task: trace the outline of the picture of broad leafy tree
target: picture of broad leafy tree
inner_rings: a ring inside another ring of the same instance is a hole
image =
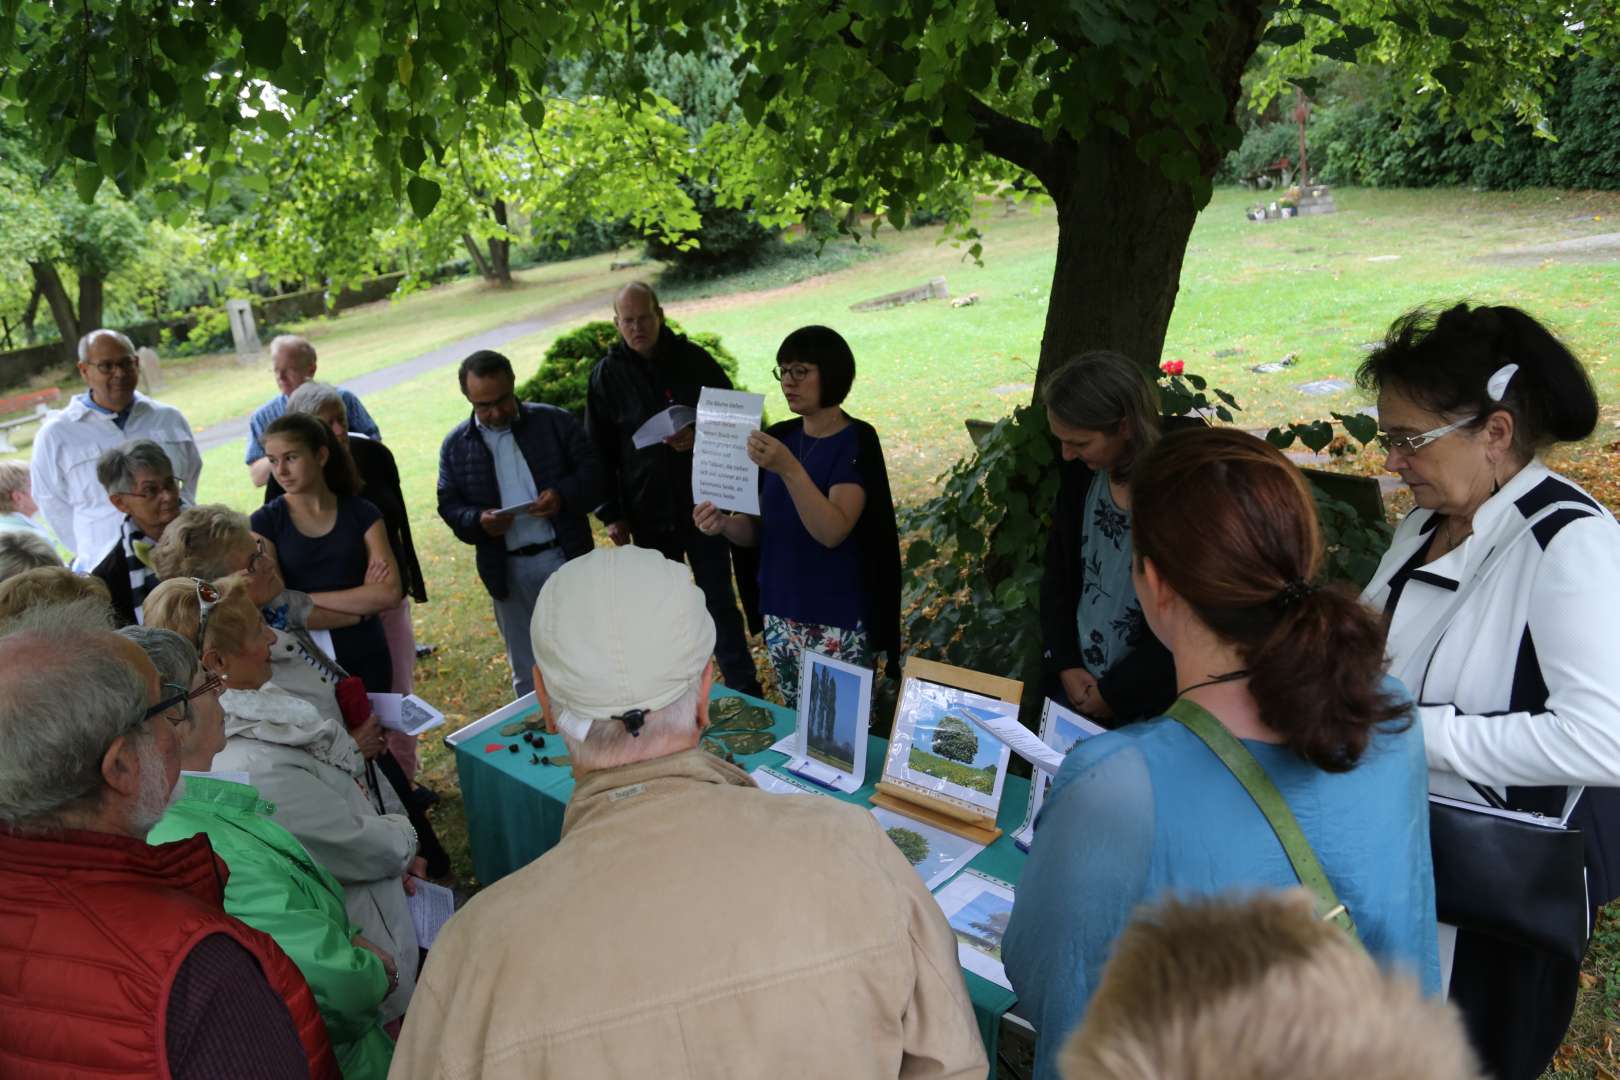
[[[908,754],[908,765],[911,769],[987,795],[993,794],[995,778],[995,747],[982,747],[978,733],[967,718],[947,713],[939,719],[930,736],[920,723],[917,727],[917,737]],[[978,762],[982,748],[989,756],[988,762]]]
[[[949,920],[958,941],[997,960],[1001,960],[1001,947],[1011,915],[1010,902],[993,893],[985,892],[959,911]]]
[[[927,858],[930,850],[927,838],[915,831],[898,825],[887,829],[887,834],[914,868]]]
[[[844,771],[853,771],[855,751],[854,743],[858,702],[858,683],[855,677],[820,664],[811,663],[807,728],[807,750],[810,757]]]

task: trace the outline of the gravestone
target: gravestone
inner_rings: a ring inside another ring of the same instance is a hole
[[[235,299],[226,301],[226,308],[236,353],[240,356],[254,356],[262,351],[251,304],[248,300]]]
[[[141,346],[136,352],[140,370],[139,385],[141,390],[149,395],[162,386],[161,365],[157,352],[149,346]]]
[[[950,295],[944,277],[935,277],[924,285],[883,295],[872,299],[851,305],[851,310],[859,312],[880,310],[935,298],[943,298],[948,299]]]
[[[1350,389],[1350,384],[1341,379],[1332,377],[1298,384],[1297,389],[1302,393],[1312,396],[1331,396]]]

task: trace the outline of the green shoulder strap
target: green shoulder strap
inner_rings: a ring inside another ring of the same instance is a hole
[[[1186,699],[1177,699],[1166,712],[1207,745],[1243,786],[1268,821],[1282,846],[1300,882],[1315,896],[1318,916],[1337,925],[1359,944],[1360,940],[1351,915],[1339,899],[1291,810],[1275,785],[1249,750],[1204,708]]]

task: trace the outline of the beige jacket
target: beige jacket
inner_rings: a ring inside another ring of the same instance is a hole
[[[988,1067],[947,922],[918,877],[870,813],[828,797],[766,795],[745,773],[698,749],[585,776],[574,790],[557,848],[478,895],[448,923],[430,954],[397,1048],[389,1078],[557,1078],[580,1080],[671,1078],[984,1078]]]

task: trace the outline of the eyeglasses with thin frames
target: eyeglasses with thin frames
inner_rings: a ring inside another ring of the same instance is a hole
[[[134,374],[138,369],[138,361],[132,356],[127,354],[123,357],[115,360],[103,360],[87,363],[91,367],[104,377],[110,377],[116,374]]]
[[[172,476],[157,484],[145,486],[137,490],[125,492],[126,496],[147,500],[154,499],[166,494],[176,493],[180,490],[181,484],[178,478]]]
[[[175,684],[167,683],[163,684],[163,689],[173,693],[148,709],[142,719],[142,723],[163,715],[173,708],[183,705],[185,709],[180,717],[168,717],[174,724],[193,720],[191,702],[207,694],[216,693],[223,689],[224,683],[222,676],[211,672],[201,685],[192,689],[183,688]]]
[[[1411,435],[1399,436],[1380,431],[1375,438],[1380,447],[1387,452],[1396,451],[1409,455],[1414,454],[1426,446],[1464,427],[1477,419],[1477,415],[1467,417],[1456,422],[1424,432]]]

